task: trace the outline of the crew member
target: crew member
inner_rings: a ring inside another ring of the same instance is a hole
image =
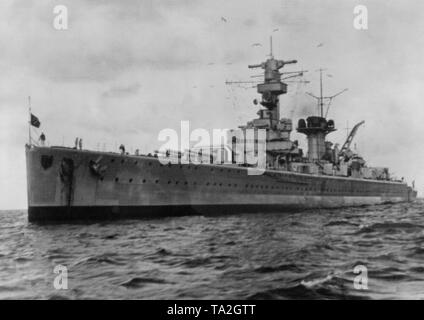
[[[41,146],[45,146],[45,144],[46,138],[44,133],[42,132],[39,138],[39,139]]]

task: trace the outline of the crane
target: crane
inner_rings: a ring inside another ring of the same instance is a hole
[[[365,123],[365,121],[361,121],[354,126],[346,140],[341,149],[339,153],[339,158],[344,157],[348,155],[348,150],[350,150],[350,146],[352,141],[356,134],[358,129],[361,125]]]

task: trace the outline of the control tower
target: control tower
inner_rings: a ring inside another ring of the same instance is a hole
[[[267,168],[288,168],[288,163],[293,159],[301,157],[302,150],[298,148],[298,143],[290,140],[290,135],[293,128],[291,119],[285,118],[280,118],[280,107],[279,96],[287,93],[287,84],[283,82],[288,73],[291,78],[303,73],[298,71],[288,72],[280,72],[285,65],[298,63],[296,60],[278,60],[273,57],[272,50],[272,37],[271,40],[271,51],[268,59],[264,62],[257,64],[248,66],[249,69],[258,68],[263,69],[263,81],[257,84],[257,91],[261,96],[260,102],[256,99],[252,102],[256,105],[260,104],[261,106],[257,113],[259,117],[250,121],[245,125],[239,126],[241,130],[243,138],[243,143],[251,145],[257,145],[259,129],[266,131],[266,162]],[[236,130],[230,130],[227,139],[232,142],[233,150],[236,150],[236,142],[240,144],[240,137],[236,136]],[[249,136],[246,131],[252,129],[254,133],[254,137]],[[249,151],[246,151],[244,157],[251,157]],[[257,153],[257,149],[253,152]]]
[[[279,70],[287,64],[293,64],[298,62],[295,60],[289,60],[287,61],[274,59],[272,52],[272,43],[271,48],[270,58],[263,63],[247,66],[250,68],[260,68],[264,69],[264,82],[257,85],[257,91],[261,94],[262,98],[260,104],[266,108],[258,110],[259,119],[255,119],[254,125],[259,128],[262,124],[271,129],[276,129],[280,119],[279,96],[287,93],[287,84],[281,81],[281,74]]]

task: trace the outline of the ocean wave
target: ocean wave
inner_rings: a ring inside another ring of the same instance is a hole
[[[131,289],[136,289],[144,287],[149,284],[167,284],[168,282],[162,279],[160,279],[149,277],[134,277],[120,284],[120,286],[122,286]]]
[[[334,275],[328,275],[322,278],[318,278],[309,280],[302,280],[300,283],[301,285],[306,287],[309,288],[316,287],[314,286],[320,285],[333,279]]]
[[[406,231],[413,232],[423,229],[423,226],[407,222],[382,222],[384,223],[377,222],[379,223],[375,223],[368,225],[363,226],[354,234],[358,235],[367,233],[380,232]]]
[[[334,221],[330,221],[330,222],[325,224],[324,226],[357,226],[360,224],[342,220],[338,220]]]
[[[424,227],[424,202],[332,210],[310,210],[304,213],[238,215],[201,218],[197,217],[171,218],[142,221],[130,220],[116,222],[44,226],[28,223],[26,211],[1,212],[0,223],[9,227],[2,229],[0,248],[0,298],[49,299],[108,298],[175,299],[189,297],[200,299],[385,299],[422,296],[424,284]],[[54,266],[60,263],[68,267],[70,289],[67,293],[53,291]],[[353,272],[356,265],[366,266],[369,290],[355,290],[353,281],[357,275]],[[398,287],[402,288],[402,292],[392,290]]]
[[[95,265],[106,264],[117,265],[117,266],[121,265],[125,265],[126,263],[122,261],[122,262],[116,259],[112,258],[112,256],[107,254],[103,254],[101,255],[95,255],[81,258],[72,264],[72,267],[84,265]]]
[[[254,268],[254,272],[261,273],[270,273],[286,271],[296,272],[300,272],[302,271],[297,265],[293,264],[280,264],[282,265],[272,266],[262,266],[255,269]]]
[[[247,299],[261,300],[270,299],[292,299],[297,300],[324,299],[345,300],[343,299],[356,300],[365,300],[371,298],[366,294],[360,293],[344,287],[330,287],[311,285],[313,286],[306,286],[302,284],[298,284],[293,286],[262,291],[254,294],[247,297]]]

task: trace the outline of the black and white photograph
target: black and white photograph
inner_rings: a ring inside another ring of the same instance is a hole
[[[151,300],[168,301],[154,311],[177,319],[230,316],[247,319],[261,315],[261,300],[424,300],[424,142],[424,2],[419,0],[141,0],[1,0],[0,11],[0,300]]]

